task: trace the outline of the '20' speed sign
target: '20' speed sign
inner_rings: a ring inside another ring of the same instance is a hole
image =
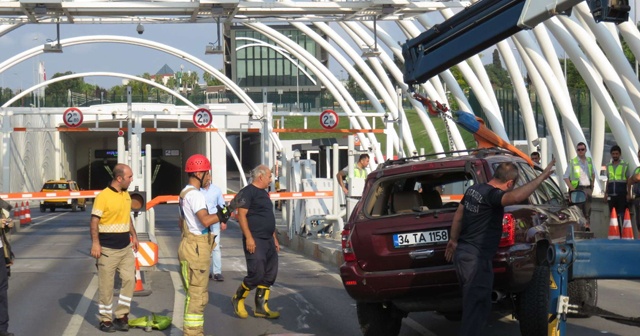
[[[83,120],[83,116],[82,112],[78,109],[74,107],[73,107],[66,109],[63,115],[63,120],[66,126],[72,128],[78,127],[82,124]]]
[[[207,109],[203,108],[200,108],[195,111],[193,115],[193,121],[195,125],[196,126],[200,128],[205,128],[209,126],[212,122],[212,116],[211,112]]]
[[[335,111],[331,110],[324,110],[320,115],[320,122],[321,126],[325,129],[333,129],[338,125],[339,119],[338,115]]]

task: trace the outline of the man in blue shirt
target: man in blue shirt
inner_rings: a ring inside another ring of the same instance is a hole
[[[218,222],[210,226],[210,234],[214,234],[216,245],[211,254],[211,265],[209,279],[220,281],[224,281],[221,268],[221,256],[220,233],[227,229],[227,224]],[[205,188],[201,188],[200,191],[204,194],[209,214],[217,214],[217,206],[224,208],[226,204],[225,203],[222,192],[218,187],[211,183]]]

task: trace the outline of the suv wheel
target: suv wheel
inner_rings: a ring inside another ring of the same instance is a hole
[[[578,279],[568,283],[568,293],[570,300],[570,304],[578,306],[578,313],[568,315],[572,317],[589,317],[590,315],[588,312],[589,308],[597,307],[598,289],[597,280],[593,279],[585,280],[587,279]]]
[[[71,211],[73,212],[77,212],[78,210],[78,205],[77,203],[73,203],[72,206]]]
[[[535,269],[531,280],[526,289],[517,295],[517,305],[521,335],[524,336],[546,336],[548,333],[548,318],[549,302],[550,270],[548,265],[538,265]]]
[[[373,303],[357,303],[357,315],[361,330],[364,336],[394,336],[399,334],[401,326],[402,318],[407,315],[395,307],[391,304]]]

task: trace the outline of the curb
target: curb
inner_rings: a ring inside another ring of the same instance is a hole
[[[285,229],[276,228],[280,244],[313,260],[339,268],[344,261],[341,249],[341,241],[330,238],[305,238],[298,236],[289,237],[289,232]]]

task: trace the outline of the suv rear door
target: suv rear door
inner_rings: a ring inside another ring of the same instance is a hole
[[[369,184],[362,202],[358,208],[358,214],[351,217],[352,223],[351,245],[357,259],[358,266],[365,272],[408,272],[425,273],[447,269],[453,270],[452,265],[444,260],[444,251],[448,242],[451,222],[459,202],[447,202],[448,199],[458,199],[470,185],[485,181],[479,160],[477,169],[466,159],[441,163],[420,162],[409,169],[400,169],[402,173],[393,170],[385,171],[382,177]],[[422,279],[435,283],[443,279]],[[453,272],[448,281],[457,281]]]

